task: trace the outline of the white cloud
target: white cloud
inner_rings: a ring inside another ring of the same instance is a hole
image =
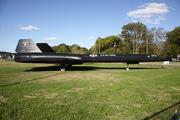
[[[85,47],[87,45],[83,44],[79,44],[80,47]]]
[[[139,17],[141,21],[142,19],[142,22],[154,24],[160,24],[158,23],[162,20],[166,20],[166,18],[164,18],[164,14],[165,14],[169,12],[168,8],[165,3],[145,3],[145,5],[138,6],[139,9],[134,11],[132,11],[126,14],[130,17],[138,19]]]
[[[144,23],[149,23],[153,24],[153,20],[151,19],[146,18],[142,18],[141,21]]]
[[[66,39],[62,38],[64,39],[59,39],[63,41]]]
[[[1,31],[9,31],[6,29],[1,29]],[[8,29],[12,29],[9,25],[8,27],[7,25]]]
[[[143,5],[139,6],[137,7],[139,8],[143,8],[145,6]]]
[[[95,39],[95,37],[88,37],[88,39]]]
[[[177,10],[175,8],[169,7],[167,7],[173,10]]]
[[[52,38],[44,38],[43,40],[47,41],[51,41],[60,40],[66,40],[64,39],[59,39],[55,37],[50,37]]]
[[[36,31],[40,30],[40,28],[29,25],[28,27],[22,27],[19,25],[17,25],[21,28],[18,30],[27,30]]]
[[[166,18],[161,17],[163,16],[158,16],[160,17],[156,18],[156,21],[166,20]]]
[[[166,18],[164,18],[161,16],[158,17],[153,19],[143,18],[141,20],[142,22],[147,23],[156,24],[160,24],[159,21],[164,20],[166,20]]]
[[[9,26],[6,26],[10,29],[13,29]]]
[[[133,20],[134,24],[135,23],[139,22],[137,20]]]

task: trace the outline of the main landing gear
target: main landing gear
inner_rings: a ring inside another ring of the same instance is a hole
[[[137,61],[133,61],[129,62],[126,62],[127,65],[126,70],[127,71],[131,70],[129,68],[129,64],[139,64],[139,62]]]
[[[62,71],[66,71],[66,69],[65,64],[60,64],[60,70]],[[72,64],[68,64],[68,69],[71,69],[72,68]]]
[[[63,71],[65,71],[65,64],[61,64],[60,66],[60,70]]]
[[[129,64],[127,64],[126,71],[129,71]]]

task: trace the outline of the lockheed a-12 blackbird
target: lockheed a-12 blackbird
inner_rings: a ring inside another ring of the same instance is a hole
[[[65,71],[65,64],[68,64],[69,68],[70,66],[71,68],[72,64],[82,64],[88,62],[124,62],[128,65],[127,66],[126,70],[129,70],[129,64],[139,64],[139,62],[145,62],[164,61],[169,61],[169,59],[159,57],[153,54],[73,54],[57,53],[46,43],[37,43],[37,45],[34,43],[32,39],[20,39],[17,46],[16,50],[17,54],[15,54],[15,58],[14,58],[16,62],[31,63],[58,63],[61,65],[60,69],[62,70],[60,71]]]

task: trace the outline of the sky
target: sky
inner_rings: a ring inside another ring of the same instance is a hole
[[[121,33],[123,25],[130,23],[136,22],[140,22],[144,23],[149,30],[153,27],[159,28],[163,28],[168,31],[172,31],[176,27],[180,26],[180,0],[0,0],[0,51],[12,52],[14,53],[19,39],[32,39],[36,43],[47,43],[51,46],[56,46],[63,43],[70,45],[77,44],[82,47],[89,49],[95,42],[98,37],[103,38],[113,35],[118,35]]]

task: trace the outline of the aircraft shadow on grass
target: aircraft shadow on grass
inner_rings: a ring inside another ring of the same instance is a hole
[[[17,82],[10,84],[0,86],[1,87],[5,87],[19,84],[29,82],[43,79],[52,77],[57,76],[65,73],[60,72],[62,73],[59,73],[47,76],[33,79],[25,80],[26,81]]]
[[[164,112],[173,108],[176,106],[179,106],[180,105],[180,101],[162,110],[157,112],[152,115],[145,118],[142,120],[148,120],[157,116],[160,114],[164,114]],[[170,118],[172,119],[168,118],[171,120],[178,120],[176,119]],[[179,112],[178,111],[178,113],[179,113]],[[173,117],[173,114],[172,115]],[[175,116],[176,116],[176,115],[175,114]]]
[[[87,66],[73,66],[70,68],[66,66],[66,70],[69,71],[86,71],[90,70],[105,69],[124,69],[125,71],[125,67],[101,67]],[[31,69],[27,70],[25,70],[25,72],[32,71],[60,71],[60,66],[48,66],[46,67],[35,67]],[[130,66],[130,70],[133,69],[162,69],[160,68],[155,68],[141,67],[133,67],[131,68]]]

